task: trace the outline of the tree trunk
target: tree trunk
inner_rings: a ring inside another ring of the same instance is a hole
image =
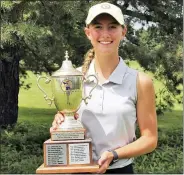
[[[19,83],[19,59],[17,55],[12,53],[11,57],[11,61],[8,59],[4,59],[0,60],[0,125],[3,127],[5,127],[9,125],[14,126],[12,125],[16,124],[18,116],[18,103]]]

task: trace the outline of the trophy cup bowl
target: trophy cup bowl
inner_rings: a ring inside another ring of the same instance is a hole
[[[75,129],[79,129],[83,128],[80,122],[79,121],[74,119],[74,115],[75,113],[78,109],[82,101],[82,93],[83,85],[82,76],[74,76],[70,75],[72,76],[62,77],[54,77],[51,82],[52,90],[54,98],[54,103],[58,111],[64,114],[65,116],[65,120],[60,127],[61,128],[64,130]]]

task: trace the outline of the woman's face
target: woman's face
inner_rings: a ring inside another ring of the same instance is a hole
[[[107,14],[104,14],[97,16],[88,27],[85,28],[85,32],[88,38],[93,46],[95,50],[95,52],[105,53],[108,54],[116,52],[118,52],[118,50],[120,42],[124,37],[126,33],[126,27],[122,28],[122,26],[118,23],[116,21],[113,17]]]

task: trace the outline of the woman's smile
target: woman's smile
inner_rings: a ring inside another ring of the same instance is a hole
[[[108,45],[112,43],[114,41],[97,41],[101,44],[104,45]]]

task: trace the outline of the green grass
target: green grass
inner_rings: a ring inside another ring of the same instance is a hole
[[[51,106],[50,106],[46,100],[45,102],[44,95],[40,90],[37,85],[37,76],[33,74],[30,72],[28,72],[28,79],[25,80],[26,83],[31,83],[31,88],[28,90],[21,88],[20,87],[19,96],[19,111],[18,122],[28,121],[36,123],[44,122],[45,123],[49,123],[51,124],[53,120],[54,114],[57,112],[55,107],[53,103]],[[40,82],[41,88],[42,86],[47,93],[50,98],[52,97],[51,87],[51,84],[45,84],[44,80],[41,80]],[[44,76],[46,75],[41,75]]]
[[[31,88],[28,90],[21,88],[20,87],[19,96],[19,107],[27,107],[31,109],[34,108],[48,108],[47,102],[44,101],[44,95],[39,89],[37,85],[37,76],[34,74],[30,72],[28,72],[28,77],[25,81],[25,83],[31,83]],[[41,79],[40,82],[41,87],[47,92],[49,97],[51,98],[52,96],[51,88],[51,84],[45,84],[44,79]],[[54,105],[52,105],[51,108],[54,108]],[[46,76],[44,73],[42,76]]]
[[[164,113],[164,115],[159,116],[158,119],[158,127],[161,129],[166,129],[166,130],[170,129],[170,130],[179,128],[183,128],[183,119],[182,110],[175,110],[171,111],[168,111]]]
[[[19,94],[19,110],[18,123],[13,130],[10,128],[2,132],[2,148],[1,146],[2,155],[1,153],[2,165],[1,172],[11,174],[24,174],[28,173],[30,174],[34,174],[36,169],[43,163],[43,142],[49,138],[50,138],[49,129],[52,123],[54,116],[56,113],[56,109],[53,104],[50,108],[45,100],[44,101],[43,95],[36,85],[36,76],[30,72],[28,72],[29,78],[25,81],[28,83],[32,83],[31,88],[28,90],[21,88]],[[183,173],[183,159],[182,155],[183,151],[183,129],[182,106],[177,104],[176,103],[174,110],[165,112],[163,116],[158,116],[158,126],[159,136],[158,147],[154,152],[135,158],[135,166],[134,164],[135,173],[151,173],[172,174]],[[51,98],[51,89],[50,85],[46,85],[42,82],[41,84],[45,90]],[[159,81],[155,85],[158,90],[162,85]],[[133,66],[138,66],[135,62]]]

